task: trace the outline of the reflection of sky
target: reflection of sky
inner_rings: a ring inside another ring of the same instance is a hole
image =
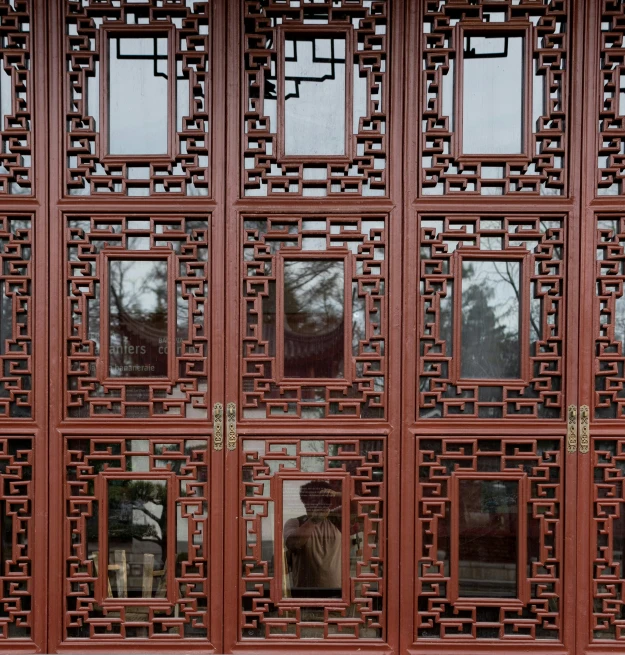
[[[463,137],[462,152],[469,154],[506,154],[520,153],[523,147],[521,126],[523,119],[523,37],[489,37],[470,36],[470,46],[478,54],[503,53],[506,39],[508,43],[508,56],[464,58]]]
[[[166,154],[168,147],[168,80],[164,77],[154,75],[154,59],[117,59],[117,42],[121,41],[120,52],[123,56],[134,55],[149,57],[154,56],[154,38],[127,38],[119,39],[111,38],[109,47],[109,154]],[[157,51],[159,55],[167,55],[167,38],[157,38]],[[158,72],[167,74],[167,59],[157,61]]]
[[[295,81],[286,80],[286,95],[298,93],[299,97],[288,98],[285,102],[285,155],[340,155],[345,153],[345,63],[334,63],[334,78],[321,81],[303,81],[296,87]],[[345,61],[345,38],[305,40],[294,40],[290,38],[285,40],[285,50],[286,58],[294,57],[295,44],[297,48],[297,62],[285,61],[285,77],[305,77],[320,78],[333,75],[331,63],[321,62],[313,62],[313,42],[317,57],[331,58],[331,41],[334,41],[334,57]]]

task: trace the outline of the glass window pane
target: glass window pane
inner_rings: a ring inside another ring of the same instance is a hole
[[[459,593],[460,597],[513,598],[518,596],[517,590],[519,498],[519,481],[483,480],[465,480],[459,480],[459,501],[460,505],[459,528]]]
[[[108,108],[109,136],[109,154],[118,155],[133,155],[166,154],[168,150],[168,62],[167,47],[168,41],[167,37],[139,38],[116,37],[109,40]]]
[[[345,155],[346,84],[346,37],[314,38],[309,35],[290,36],[285,37],[285,155]]]
[[[523,37],[498,37],[466,36],[465,42],[463,74],[464,74],[462,107],[463,115],[463,138],[462,151],[466,154],[517,154],[523,152],[523,120],[524,76]]]
[[[520,377],[520,303],[521,263],[514,261],[488,261],[484,260],[472,261],[462,260],[462,319],[461,342],[461,377],[472,379],[507,379]]]
[[[167,541],[167,484],[165,480],[120,480],[108,480],[108,596],[122,598],[145,597],[166,597],[166,570],[168,552]]]
[[[114,377],[165,377],[168,373],[168,297],[167,262],[163,260],[109,260],[109,374]]]
[[[285,480],[283,484],[283,527],[284,549],[283,596],[287,597],[330,598],[342,596],[342,573],[341,569],[342,549],[342,497],[340,486],[319,479],[315,480]]]
[[[331,260],[284,261],[284,373],[286,377],[311,378],[342,378],[344,374],[345,346],[344,306],[345,294],[345,274],[343,261]]]

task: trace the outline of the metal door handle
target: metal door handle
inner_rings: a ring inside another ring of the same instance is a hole
[[[570,454],[577,452],[578,440],[578,430],[577,409],[576,405],[569,405],[568,412],[567,447]]]
[[[583,454],[588,453],[590,448],[589,409],[589,405],[582,405],[580,408],[580,429],[579,448],[579,452]]]
[[[229,450],[235,450],[237,447],[237,439],[236,424],[237,420],[236,403],[228,403],[227,408],[227,430],[228,434],[227,439],[227,445]]]
[[[223,449],[223,405],[220,403],[215,403],[213,410],[213,434],[214,450],[219,451]]]

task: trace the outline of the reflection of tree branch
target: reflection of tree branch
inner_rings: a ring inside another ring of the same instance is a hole
[[[519,285],[517,285],[510,269],[510,261],[504,261],[506,272],[505,276],[500,270],[495,261],[494,264],[494,268],[496,272],[503,281],[509,284],[512,288],[519,307],[521,307],[521,295]],[[529,316],[530,323],[536,335],[536,339],[540,339],[541,333],[540,326],[537,322],[530,309]]]

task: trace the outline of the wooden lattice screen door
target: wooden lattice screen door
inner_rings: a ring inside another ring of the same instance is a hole
[[[0,652],[102,652],[498,655],[609,655],[625,651],[625,0],[0,0]]]

